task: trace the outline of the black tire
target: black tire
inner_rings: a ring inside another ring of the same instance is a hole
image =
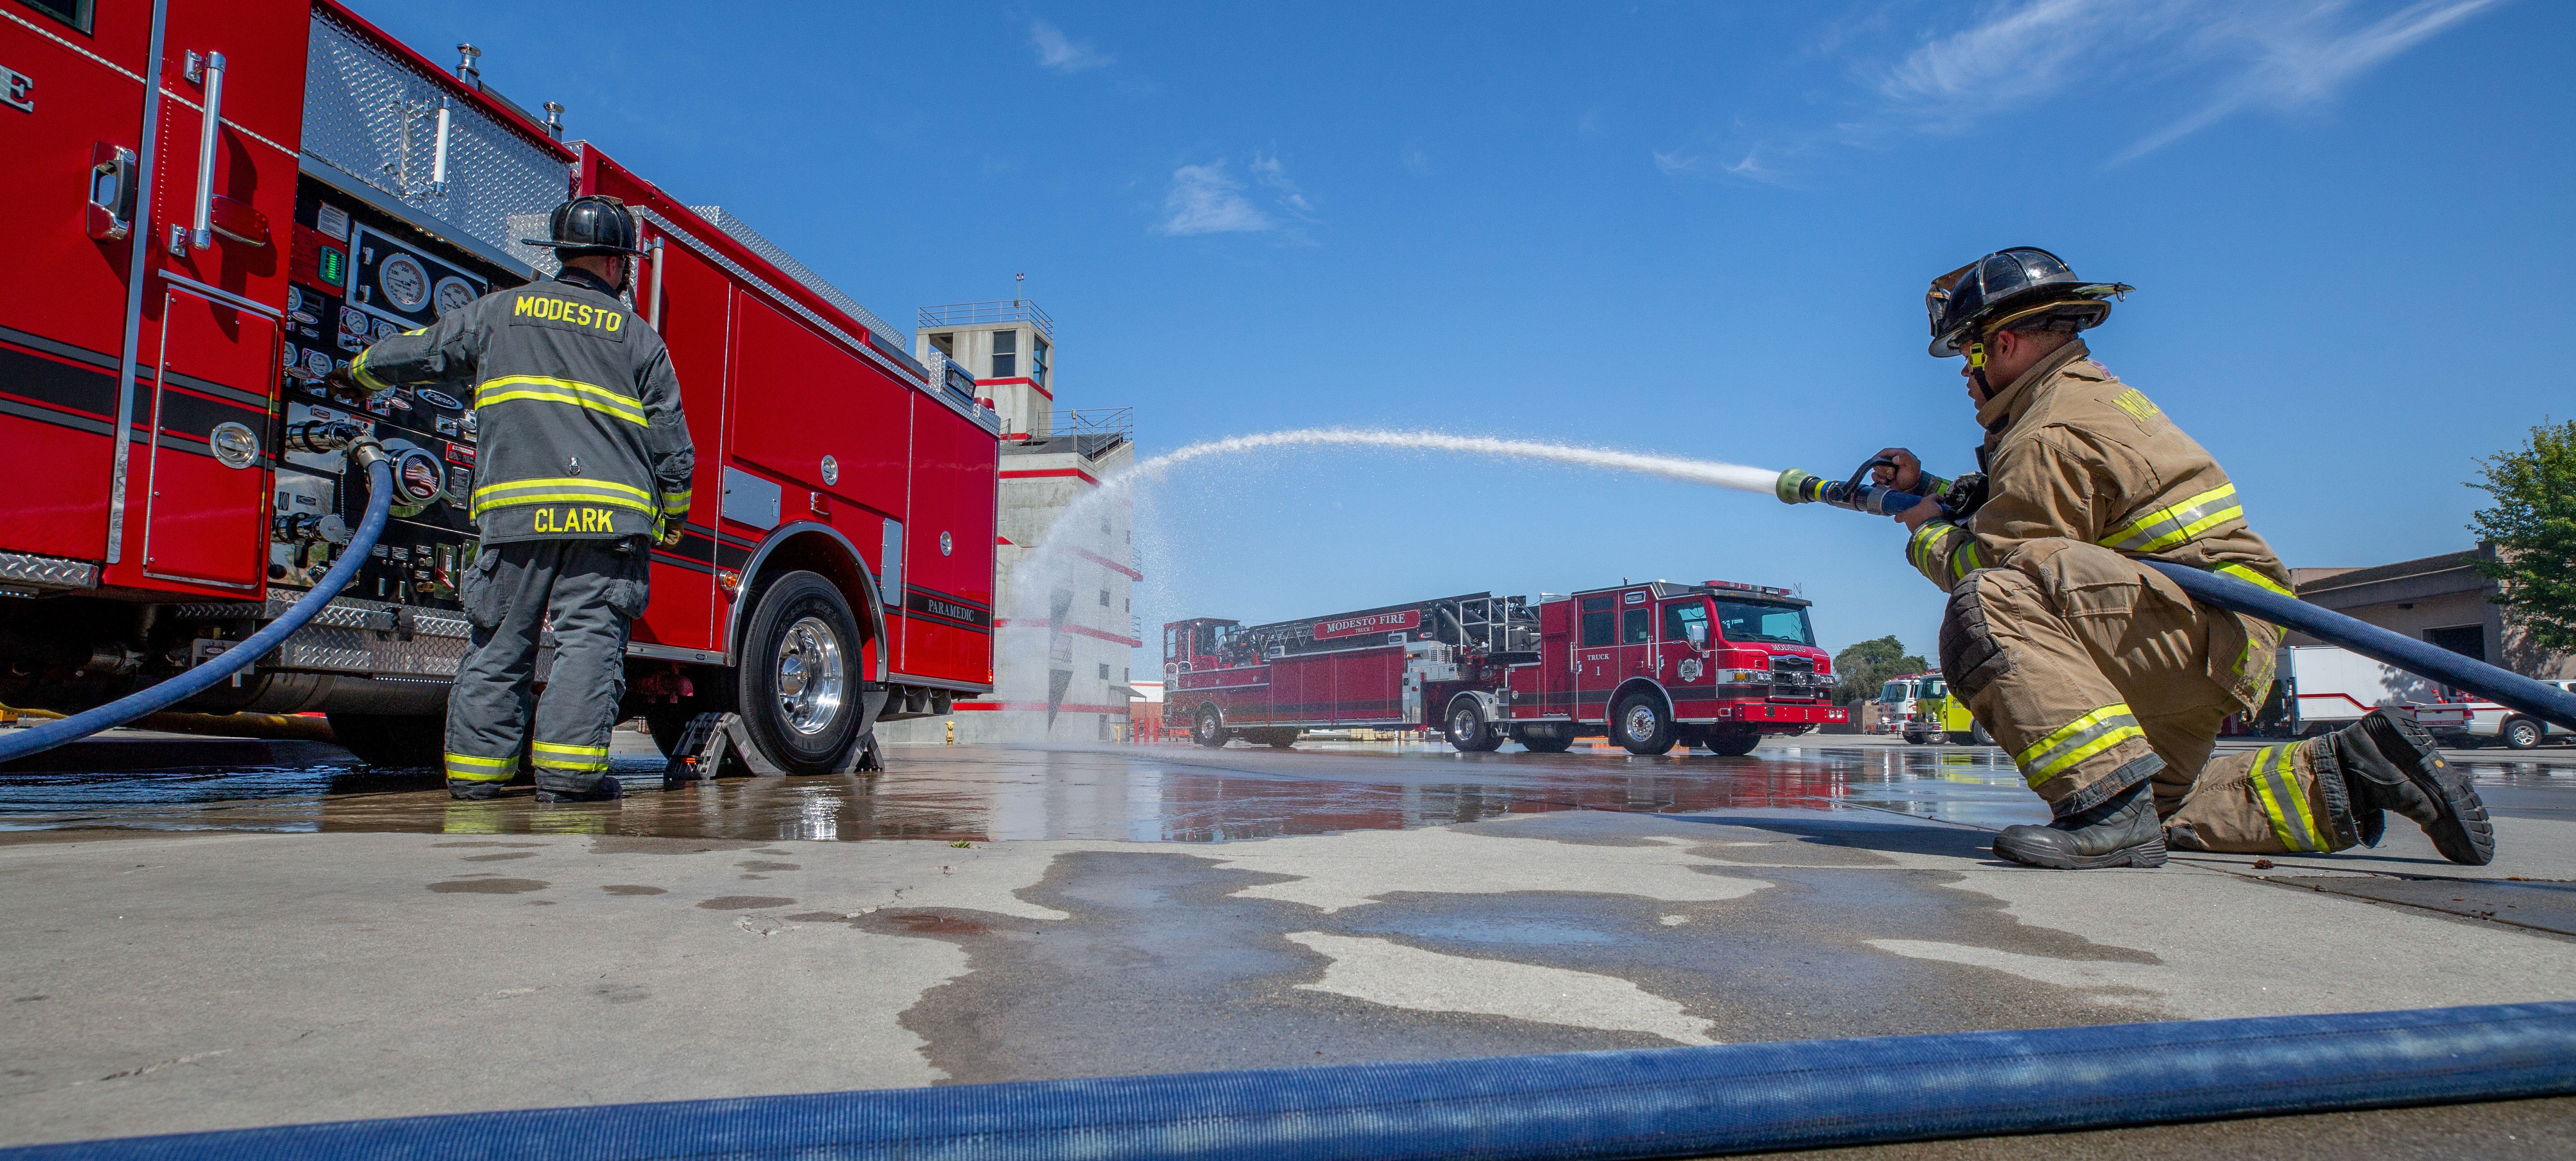
[[[808,571],[793,571],[764,586],[746,627],[741,665],[735,676],[735,711],[742,716],[756,746],[774,764],[791,773],[825,773],[842,766],[858,739],[864,715],[860,658],[863,639],[846,599],[826,578]]]
[[[1634,755],[1663,755],[1671,750],[1675,742],[1675,727],[1671,713],[1661,697],[1653,693],[1639,692],[1622,699],[1613,713],[1609,724],[1611,736]]]
[[[1302,734],[1302,730],[1295,728],[1282,728],[1269,731],[1265,739],[1266,744],[1275,749],[1291,749]]]
[[[1921,734],[1909,732],[1902,735],[1907,745],[1921,745],[1928,744],[1928,739]]]
[[[1707,740],[1707,748],[1719,756],[1743,756],[1755,749],[1761,741],[1761,736],[1757,731],[1744,730],[1740,731],[1712,731]]]
[[[2546,737],[2546,728],[2539,722],[2526,716],[2508,719],[2500,728],[2497,736],[2500,743],[2509,749],[2523,751],[2534,749],[2541,745]]]
[[[1535,753],[1563,753],[1569,750],[1573,742],[1572,737],[1531,735],[1519,739],[1526,749]]]
[[[385,715],[325,712],[338,743],[370,766],[443,769],[444,715]]]
[[[1505,739],[1502,733],[1485,715],[1479,703],[1474,698],[1462,697],[1451,702],[1445,721],[1446,736],[1453,747],[1462,752],[1488,752],[1498,749]]]
[[[1230,739],[1223,727],[1221,716],[1213,707],[1202,707],[1194,721],[1192,738],[1199,745],[1212,749],[1224,747]]]
[[[1992,746],[1994,743],[1991,735],[1983,725],[1981,721],[1972,721],[1972,727],[1969,733],[1969,740],[1967,744],[1978,746]]]

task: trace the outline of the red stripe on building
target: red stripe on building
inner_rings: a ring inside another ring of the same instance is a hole
[[[1014,471],[1003,471],[998,474],[1002,479],[1049,477],[1077,477],[1094,486],[1098,486],[1098,480],[1087,472],[1080,469],[1064,468]]]
[[[1053,397],[1052,392],[1043,385],[1025,377],[1012,377],[1010,378],[982,379],[974,380],[979,387],[998,385],[1027,385],[1051,401]]]
[[[1078,548],[1072,548],[1070,552],[1083,559],[1088,560],[1125,575],[1134,580],[1141,580],[1142,576],[1140,572],[1094,553]]]
[[[1065,626],[1063,632],[1127,645],[1132,648],[1142,646],[1141,641],[1082,626]],[[994,622],[995,627],[1017,626],[1035,628],[1052,628],[1051,622],[1043,620],[996,618]]]

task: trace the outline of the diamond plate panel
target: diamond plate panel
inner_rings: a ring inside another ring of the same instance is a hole
[[[22,587],[50,589],[86,589],[96,587],[97,566],[90,562],[16,553],[0,553],[0,584]]]
[[[383,676],[410,676],[453,679],[469,646],[463,639],[444,637],[417,637],[409,641],[396,640],[392,634],[375,630],[307,625],[283,644],[269,667],[358,673]]]
[[[467,101],[452,99],[450,84],[391,55],[319,7],[313,17],[302,140],[304,153],[401,202],[422,220],[481,243],[502,254],[528,255],[510,226],[512,215],[548,214],[568,193],[571,172],[563,161]],[[441,97],[449,97],[448,184],[443,196],[430,183],[437,144],[437,113]]]

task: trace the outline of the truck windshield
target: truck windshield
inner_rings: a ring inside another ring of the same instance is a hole
[[[1890,703],[1905,701],[1910,695],[1910,683],[1903,681],[1889,681],[1884,684],[1877,700]]]
[[[1947,696],[1946,682],[1941,680],[1924,680],[1919,686],[1919,697],[1923,699],[1935,699],[1942,698]]]
[[[1739,643],[1779,643],[1801,645],[1814,645],[1807,612],[1803,607],[1720,599],[1715,601],[1721,634],[1727,641]]]

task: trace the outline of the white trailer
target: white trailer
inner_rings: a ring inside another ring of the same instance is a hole
[[[2350,724],[2376,709],[2388,710],[2393,716],[2410,716],[2436,735],[2463,735],[2470,726],[2470,707],[2451,690],[2430,680],[2337,646],[2282,647],[2276,678],[2287,686],[2288,732],[2295,736],[2320,733]]]

